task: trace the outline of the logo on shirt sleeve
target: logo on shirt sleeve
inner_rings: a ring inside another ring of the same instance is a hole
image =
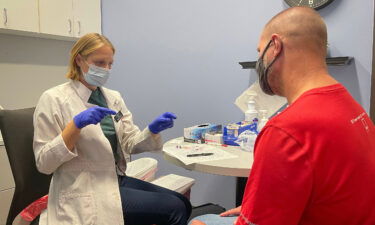
[[[358,116],[357,117],[350,120],[351,123],[354,124],[358,122],[362,122],[361,123],[366,131],[367,132],[371,131],[369,129],[369,128],[368,124],[366,120],[366,118],[369,118],[365,115],[368,115],[364,112],[362,113]]]

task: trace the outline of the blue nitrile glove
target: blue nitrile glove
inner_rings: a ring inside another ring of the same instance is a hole
[[[73,119],[74,122],[77,127],[81,129],[82,128],[90,124],[96,124],[100,122],[105,116],[112,114],[112,115],[116,114],[116,112],[110,109],[102,107],[96,106],[93,107],[88,109],[76,115]]]
[[[154,120],[149,126],[149,129],[152,133],[157,134],[162,131],[169,128],[173,127],[174,123],[174,121],[173,120],[177,118],[176,115],[170,112],[165,112]]]

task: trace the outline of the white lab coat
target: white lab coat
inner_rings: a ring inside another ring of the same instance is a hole
[[[123,118],[118,122],[114,122],[118,141],[118,150],[120,157],[118,164],[120,169],[116,169],[111,146],[101,129],[100,124],[87,126],[81,130],[80,137],[73,151],[68,150],[62,138],[61,132],[74,116],[88,108],[94,105],[87,103],[91,94],[90,90],[78,81],[71,81],[48,90],[42,94],[34,114],[34,151],[37,168],[40,172],[53,175],[49,191],[49,197],[47,211],[47,222],[41,224],[56,225],[123,225],[124,221],[118,183],[117,174],[121,174],[126,168],[126,158],[128,154],[149,151],[159,151],[162,147],[161,136],[153,137],[147,127],[142,131],[133,123],[131,114],[126,107],[122,98],[118,92],[104,88],[101,89],[106,99],[109,108],[123,113]]]

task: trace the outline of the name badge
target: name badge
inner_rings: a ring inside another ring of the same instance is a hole
[[[123,115],[121,111],[119,111],[115,114],[114,118],[116,122],[119,122],[122,117],[123,117]]]

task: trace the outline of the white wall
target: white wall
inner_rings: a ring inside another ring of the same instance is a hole
[[[43,91],[66,81],[65,76],[67,69],[67,65],[69,57],[69,52],[73,44],[73,42],[27,37],[0,34],[0,105],[7,109],[13,109],[30,107],[35,106],[39,98]]]

